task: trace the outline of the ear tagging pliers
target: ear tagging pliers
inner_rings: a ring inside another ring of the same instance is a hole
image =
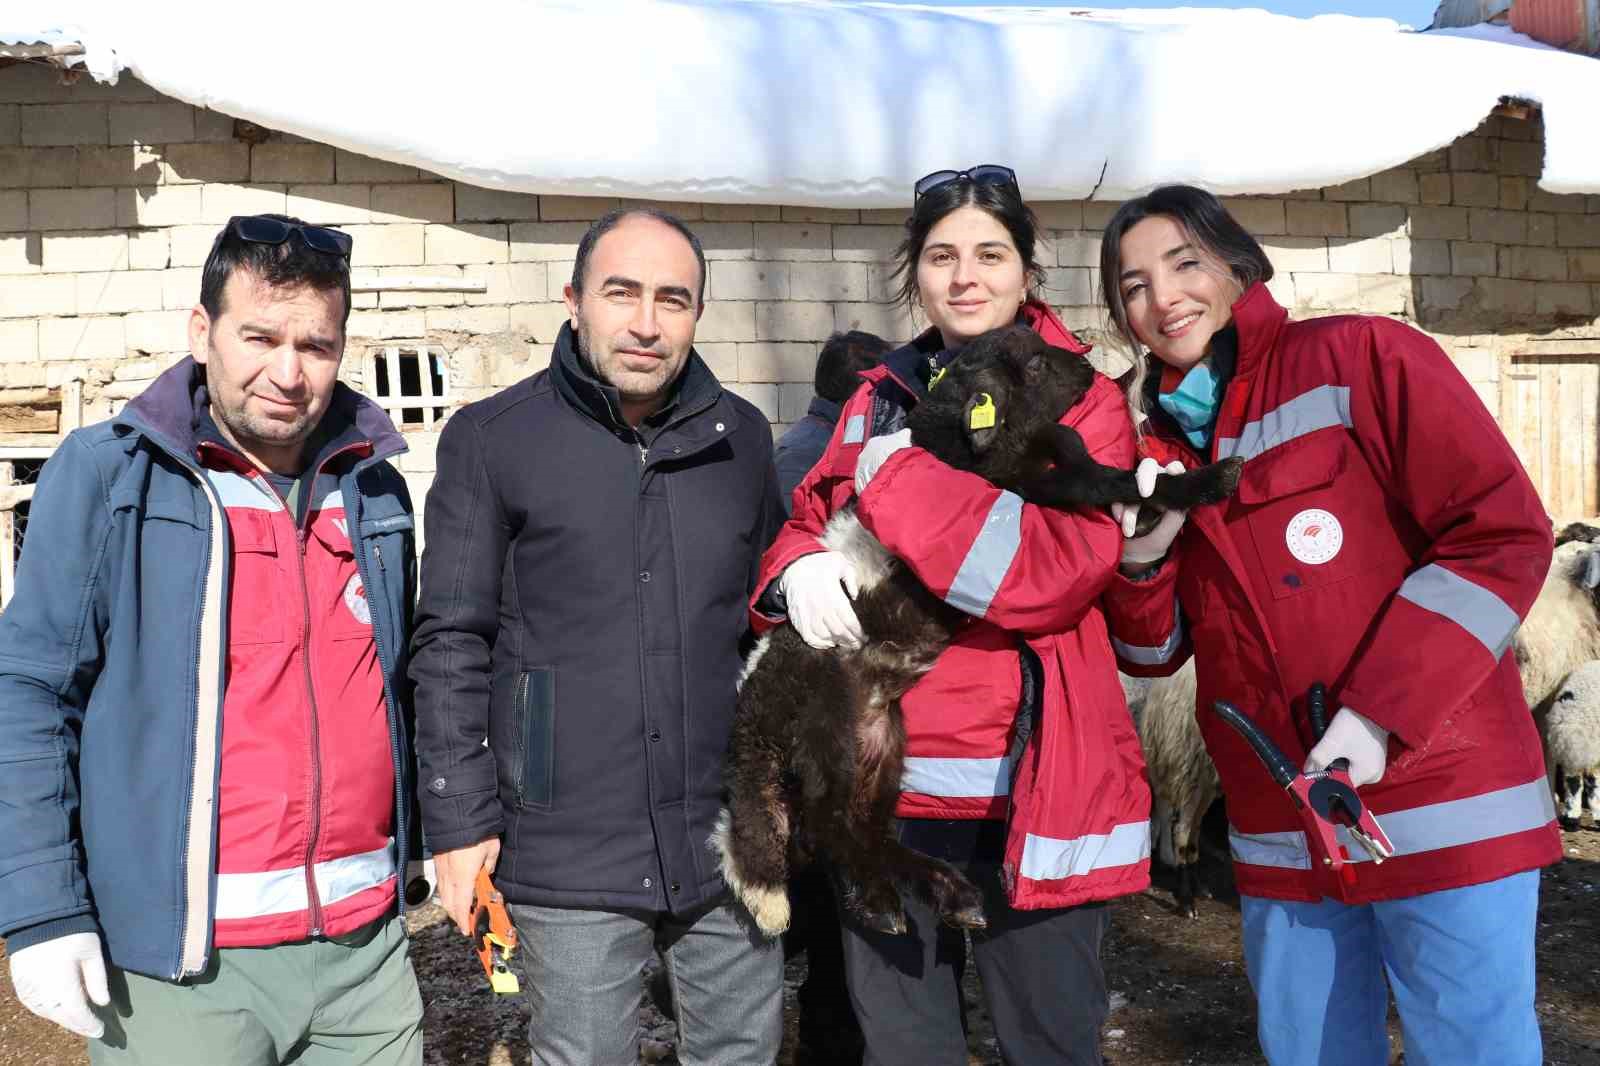
[[[1355,869],[1349,865],[1349,853],[1339,841],[1337,830],[1342,827],[1378,864],[1395,854],[1392,843],[1359,796],[1348,775],[1348,760],[1336,759],[1323,770],[1301,772],[1252,720],[1227,701],[1217,700],[1213,706],[1216,713],[1239,733],[1263,761],[1271,777],[1293,797],[1309,837],[1314,836],[1322,845],[1323,862],[1348,885],[1355,882]],[[1308,711],[1315,739],[1320,740],[1327,727],[1325,686],[1320,682],[1312,685],[1308,697]]]

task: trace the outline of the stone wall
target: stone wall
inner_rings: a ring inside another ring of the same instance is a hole
[[[0,408],[81,379],[87,421],[107,416],[185,350],[185,316],[197,297],[201,265],[219,224],[235,213],[276,211],[343,226],[356,238],[352,265],[358,286],[416,277],[482,282],[484,292],[362,292],[355,298],[345,376],[360,388],[360,353],[371,345],[423,341],[447,352],[456,397],[476,399],[538,370],[566,313],[560,299],[580,234],[616,199],[534,196],[490,191],[257,127],[165,98],[126,76],[115,88],[82,79],[65,87],[50,68],[25,64],[0,70]],[[1240,221],[1262,240],[1279,273],[1270,288],[1298,316],[1358,310],[1403,317],[1432,333],[1453,357],[1547,487],[1565,458],[1550,455],[1548,421],[1585,417],[1563,413],[1562,398],[1590,387],[1600,340],[1600,196],[1554,196],[1537,190],[1543,140],[1536,111],[1531,119],[1493,117],[1448,147],[1373,176],[1324,189],[1228,201]],[[709,262],[708,301],[696,344],[720,377],[782,427],[804,412],[815,351],[829,333],[850,327],[906,338],[917,324],[890,302],[890,255],[901,234],[902,210],[828,210],[771,205],[670,204],[703,239]],[[1105,319],[1098,302],[1098,233],[1117,205],[1100,201],[1035,203],[1046,231],[1047,296],[1070,326],[1098,336]],[[1574,483],[1585,513],[1595,512],[1593,441],[1557,491],[1571,502]],[[408,467],[421,489],[431,475],[431,435],[418,433]],[[1106,369],[1125,364],[1105,345]]]

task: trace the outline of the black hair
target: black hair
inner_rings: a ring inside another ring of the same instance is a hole
[[[301,235],[293,232],[280,244],[270,244],[243,240],[229,223],[217,234],[202,270],[200,303],[214,322],[223,312],[223,294],[228,281],[236,271],[245,270],[272,287],[307,286],[316,291],[339,291],[345,300],[341,328],[347,323],[351,308],[351,279],[348,259],[335,253],[319,251],[308,246]],[[260,216],[292,224],[307,225],[301,220],[281,213]]]
[[[1121,240],[1134,226],[1152,216],[1170,217],[1201,252],[1208,253],[1230,271],[1242,290],[1273,278],[1274,268],[1258,242],[1232,217],[1218,199],[1207,191],[1189,185],[1168,185],[1126,202],[1116,211],[1103,233],[1100,260],[1102,292],[1114,328],[1137,351],[1138,342],[1129,325],[1121,293],[1120,276],[1122,272]]]
[[[683,220],[668,212],[654,207],[634,206],[613,210],[592,223],[581,238],[577,248],[571,281],[574,294],[581,296],[589,258],[600,239],[622,222],[631,217],[647,217],[670,227],[686,240],[695,254],[700,273],[696,304],[697,308],[703,307],[707,274],[706,258],[700,240]]]
[[[1035,258],[1039,227],[1037,219],[1014,184],[975,183],[969,178],[961,178],[936,187],[918,198],[905,224],[906,235],[895,251],[896,268],[891,276],[900,278],[898,298],[908,308],[916,305],[918,296],[916,265],[931,230],[944,218],[962,207],[971,206],[986,212],[1004,226],[1016,247],[1031,287],[1041,287],[1045,279],[1045,269]]]
[[[846,332],[837,332],[828,338],[819,354],[815,369],[814,388],[817,395],[826,400],[841,404],[849,399],[860,384],[859,373],[877,365],[893,346],[881,337],[864,331],[854,330]]]

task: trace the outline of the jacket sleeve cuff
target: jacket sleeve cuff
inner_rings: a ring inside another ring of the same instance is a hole
[[[80,914],[48,921],[9,932],[5,938],[7,952],[13,953],[36,944],[77,933],[100,933],[98,922],[92,914]]]

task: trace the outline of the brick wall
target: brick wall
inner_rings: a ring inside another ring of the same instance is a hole
[[[427,341],[448,351],[455,390],[463,399],[479,398],[540,368],[565,314],[560,295],[586,223],[620,202],[609,198],[539,197],[486,190],[282,134],[248,144],[230,117],[171,101],[125,76],[120,85],[60,84],[52,69],[24,64],[0,71],[0,398],[82,379],[88,420],[108,415],[185,350],[184,321],[198,293],[200,267],[219,223],[235,213],[276,211],[343,226],[356,238],[352,266],[357,284],[416,275],[482,281],[483,293],[360,292],[350,322],[351,355],[378,342]],[[1391,170],[1336,187],[1228,202],[1242,223],[1262,241],[1280,273],[1270,288],[1298,316],[1361,310],[1403,317],[1435,334],[1497,416],[1521,418],[1529,400],[1502,387],[1523,365],[1517,357],[1560,341],[1568,356],[1600,348],[1600,197],[1552,196],[1536,189],[1543,141],[1537,114],[1529,120],[1494,117],[1455,144]],[[781,427],[804,412],[815,351],[831,331],[857,327],[904,339],[916,324],[890,301],[890,258],[905,212],[897,210],[829,210],[770,205],[669,204],[702,236],[709,262],[708,301],[696,344],[718,375]],[[1047,297],[1072,327],[1097,336],[1105,319],[1098,302],[1098,235],[1115,203],[1035,203],[1046,232]],[[409,469],[421,485],[431,475],[431,442],[419,437]],[[1539,431],[1509,430],[1533,468]],[[1109,346],[1102,346],[1107,370],[1125,365]],[[359,387],[359,359],[349,357],[345,376]]]

